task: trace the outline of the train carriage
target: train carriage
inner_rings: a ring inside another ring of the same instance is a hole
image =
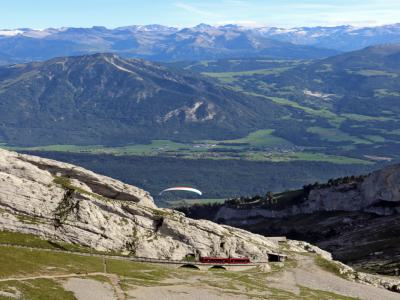
[[[250,263],[250,259],[245,257],[246,258],[228,258],[210,257],[201,257],[200,260],[201,263],[205,263],[222,264],[246,264]]]

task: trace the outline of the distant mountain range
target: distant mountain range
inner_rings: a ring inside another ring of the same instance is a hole
[[[64,144],[104,144],[113,145],[146,142],[155,139],[192,140],[210,138],[214,139],[240,137],[258,128],[269,128],[274,119],[283,115],[284,110],[277,105],[260,98],[239,93],[212,83],[208,78],[193,73],[168,68],[158,64],[136,59],[126,60],[112,54],[98,54],[93,55],[58,58],[43,62],[13,65],[0,68],[0,141],[17,145]]]
[[[197,60],[233,57],[249,57],[260,56],[285,59],[305,59],[327,57],[338,53],[337,50],[322,49],[314,46],[302,45],[296,45],[290,42],[276,39],[270,34],[264,34],[262,30],[251,29],[235,26],[225,26],[215,27],[202,24],[195,27],[180,29],[158,25],[142,26],[133,26],[110,29],[103,27],[81,28],[69,28],[37,30],[30,29],[0,30],[0,63],[28,62],[34,60],[43,60],[63,56],[90,54],[101,52],[111,52],[127,58],[142,58],[160,61]]]
[[[25,62],[35,60],[44,60],[56,57],[89,54],[100,52],[111,52],[129,58],[142,58],[160,61],[202,60],[206,59],[258,57],[265,57],[285,59],[309,59],[327,57],[341,52],[360,49],[372,45],[386,43],[400,42],[400,24],[363,28],[357,28],[349,26],[327,27],[304,27],[287,29],[272,27],[250,28],[235,25],[215,26],[200,24],[194,27],[181,29],[157,25],[119,27],[114,29],[96,26],[91,28],[66,28],[37,30],[26,28],[10,30],[0,30],[0,63]]]
[[[323,27],[302,27],[286,29],[273,27],[265,28],[259,28],[254,30],[262,33],[263,35],[273,39],[292,43],[299,45],[306,45],[329,49],[333,49],[344,52],[357,50],[374,45],[400,42],[400,23],[374,27],[357,27],[349,26]]]

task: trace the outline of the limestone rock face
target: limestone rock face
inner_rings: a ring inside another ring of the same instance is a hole
[[[344,184],[337,187],[313,190],[310,194],[307,202],[309,210],[323,210],[330,211],[334,210],[351,211],[363,211],[372,212],[381,215],[387,215],[400,212],[399,208],[394,205],[387,207],[380,205],[384,202],[400,203],[400,165],[393,165],[372,173],[368,176],[360,183],[356,185]]]
[[[255,259],[265,259],[268,253],[279,251],[278,242],[271,239],[242,230],[204,220],[195,220],[187,218],[181,213],[167,209],[160,209],[156,207],[151,196],[145,191],[110,178],[102,176],[73,165],[4,150],[0,150],[0,230],[5,230],[36,234],[49,239],[55,239],[91,247],[98,250],[111,250],[143,257],[156,258],[182,259],[189,254],[205,256],[249,256]]]
[[[309,243],[302,241],[292,240],[288,240],[288,245],[292,251],[297,252],[308,252],[315,253],[327,260],[332,260],[332,255],[328,252],[321,249]]]
[[[350,212],[355,211],[369,212],[379,215],[390,215],[400,213],[400,165],[393,165],[372,173],[362,181],[356,184],[342,184],[331,187],[312,189],[306,200],[296,205],[292,205],[280,210],[263,209],[259,207],[255,207],[246,209],[237,209],[227,206],[223,206],[216,215],[215,220],[241,220],[242,225],[248,222],[258,222],[260,218],[279,218],[303,214],[309,214],[321,211],[346,211]]]
[[[394,202],[400,202],[400,165],[394,165],[383,169],[379,171],[374,172],[369,176],[366,179],[361,185],[360,189],[365,202],[373,204],[374,202],[378,200]]]
[[[47,172],[40,174],[39,181],[42,176],[46,176],[47,180],[53,181],[54,176],[68,177],[75,181],[75,185],[80,185],[82,188],[90,193],[94,193],[110,199],[131,201],[149,207],[155,207],[153,200],[149,193],[141,189],[121,182],[112,178],[100,175],[80,167],[65,163],[33,156],[17,154],[8,152],[8,156],[12,159],[16,157],[18,161],[17,164],[27,164],[22,171],[14,174],[18,176],[25,176],[25,171],[28,170],[33,173],[26,179],[38,180],[37,169]],[[37,168],[33,168],[35,165]]]

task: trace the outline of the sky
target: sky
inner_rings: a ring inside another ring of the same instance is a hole
[[[179,27],[188,27],[203,23],[214,25],[232,24],[238,24],[246,26],[271,26],[286,27],[309,26],[332,26],[348,24],[355,26],[375,26],[394,23],[400,23],[400,0],[277,0],[0,0],[1,9],[0,14],[0,29],[27,28],[42,29],[52,27],[83,27],[102,26],[113,28],[121,26],[136,25],[158,24]]]

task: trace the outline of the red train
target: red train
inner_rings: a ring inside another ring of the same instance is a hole
[[[208,257],[200,257],[200,262],[203,263],[223,264],[246,264],[250,263],[250,259],[248,258],[226,258]]]

